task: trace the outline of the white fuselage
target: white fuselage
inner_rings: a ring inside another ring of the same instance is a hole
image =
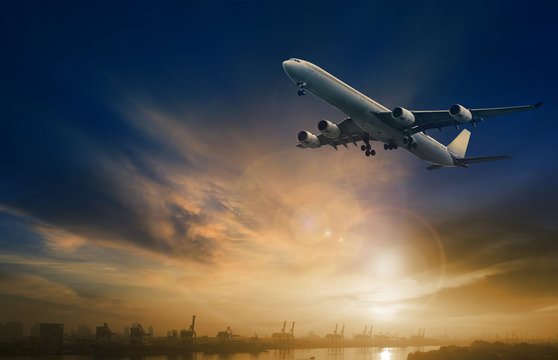
[[[454,159],[446,147],[424,133],[413,134],[414,142],[418,143],[416,148],[405,146],[403,140],[406,134],[401,131],[390,126],[376,117],[374,113],[386,112],[390,110],[359,92],[312,63],[297,59],[291,59],[283,62],[284,71],[296,84],[304,83],[304,88],[347,114],[357,126],[374,138],[385,143],[397,144],[421,159],[438,165],[451,167],[455,166]]]

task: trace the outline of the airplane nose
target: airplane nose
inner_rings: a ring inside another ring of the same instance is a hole
[[[292,68],[292,61],[290,60],[284,60],[282,64],[283,68],[286,73],[289,73],[289,69]]]

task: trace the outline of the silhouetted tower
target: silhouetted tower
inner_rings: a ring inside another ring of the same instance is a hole
[[[195,325],[195,323],[196,315],[193,315],[192,322],[188,330],[181,330],[181,331],[180,335],[183,340],[190,341],[194,341],[192,340],[196,338]]]
[[[336,343],[343,339],[343,335],[344,330],[344,326],[343,324],[343,329],[341,333],[339,334],[337,333],[338,329],[338,325],[337,323],[334,331],[333,334],[327,334],[325,338],[328,341],[332,343]]]
[[[230,327],[226,327],[228,328],[224,331],[219,331],[217,335],[217,338],[222,342],[229,341],[232,339],[233,333]]]
[[[371,325],[370,332],[369,334],[368,331],[368,326],[366,325],[364,329],[363,333],[355,335],[354,338],[360,346],[361,345],[369,345],[371,339],[371,335],[372,327]]]
[[[141,346],[143,343],[144,338],[146,334],[144,330],[141,325],[142,324],[132,324],[132,326],[130,329],[130,333],[129,338],[130,340],[130,344],[136,346]]]
[[[22,338],[23,336],[23,323],[14,321],[7,321],[5,327],[5,337],[9,340],[17,340]]]
[[[116,335],[109,329],[107,322],[106,324],[105,322],[103,326],[97,326],[96,329],[96,340],[97,344],[105,344],[110,342],[112,337],[112,335]]]
[[[50,350],[58,351],[62,350],[63,342],[64,337],[63,324],[55,323],[40,323],[40,337],[41,341],[46,348]]]

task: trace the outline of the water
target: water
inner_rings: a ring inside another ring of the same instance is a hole
[[[136,358],[124,357],[108,358],[104,358],[89,356],[79,356],[71,355],[55,356],[33,357],[18,357],[12,359],[23,360],[36,360],[40,359],[53,360],[132,360],[311,360],[312,356],[316,360],[406,360],[409,353],[417,351],[426,351],[435,350],[439,348],[438,346],[426,346],[424,347],[371,348],[351,348],[317,349],[271,350],[255,354],[240,353],[228,354],[216,354],[196,353],[176,356],[172,355],[145,356]],[[10,359],[8,358],[0,358],[1,359]]]

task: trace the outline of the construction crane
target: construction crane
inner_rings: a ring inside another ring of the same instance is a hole
[[[364,344],[368,343],[371,339],[372,330],[373,326],[370,327],[370,331],[368,333],[368,326],[366,325],[364,329],[363,333],[355,335],[354,338],[356,341],[362,344]]]
[[[291,340],[294,339],[294,333],[295,321],[293,321],[292,324],[289,336],[289,340],[290,338]]]
[[[99,344],[105,344],[110,342],[113,335],[116,335],[109,328],[107,323],[103,323],[105,324],[102,326],[97,326],[96,329],[96,342]]]
[[[327,334],[325,337],[325,339],[331,342],[337,342],[343,340],[344,335],[344,331],[345,325],[343,324],[341,332],[339,334],[337,333],[338,329],[338,325],[337,323],[334,331],[333,334]]]
[[[132,326],[130,329],[130,333],[129,337],[131,346],[132,345],[142,345],[145,336],[148,335],[144,330],[141,325],[142,324],[136,323],[138,324],[132,324]]]
[[[192,340],[196,338],[196,333],[194,329],[195,325],[195,323],[196,315],[193,315],[192,320],[192,322],[188,330],[181,330],[180,334],[181,338],[185,339],[186,340]]]
[[[280,341],[293,340],[294,338],[294,329],[295,323],[293,320],[289,334],[285,332],[286,328],[286,321],[284,321],[283,325],[280,331],[281,332],[276,332],[272,334],[272,338],[276,340],[276,341]]]
[[[233,333],[230,327],[228,325],[227,328],[225,331],[219,331],[217,335],[217,338],[221,341],[228,341],[232,339],[233,335]]]

